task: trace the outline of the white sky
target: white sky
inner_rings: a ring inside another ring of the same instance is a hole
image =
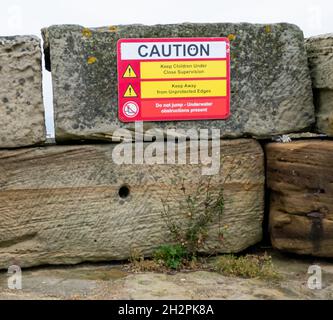
[[[319,34],[333,32],[333,0],[279,0],[275,1],[261,0],[252,1],[246,0],[184,0],[118,0],[114,1],[108,0],[59,0],[55,1],[39,0],[0,0],[0,35],[34,34],[40,36],[40,29],[54,24],[78,24],[90,27],[94,27],[110,25],[139,23],[146,24],[191,22],[246,22],[263,23],[286,22],[297,24],[303,31],[306,37]],[[48,132],[53,133],[52,99],[51,78],[49,72],[44,72],[44,97],[46,109],[46,119]]]

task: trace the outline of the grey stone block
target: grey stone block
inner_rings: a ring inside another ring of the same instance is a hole
[[[40,41],[37,37],[29,36],[16,36],[14,37],[0,37],[0,148],[9,148],[27,146],[42,143],[45,139],[45,129],[44,112],[42,96],[42,77],[41,54]]]
[[[313,84],[315,99],[316,113],[317,123],[316,121],[317,130],[321,133],[323,133],[333,137],[333,34],[319,35],[321,36],[312,37],[306,40],[306,47],[308,55],[310,70]]]
[[[133,128],[132,124],[123,124],[118,120],[116,43],[120,38],[203,37],[230,37],[231,43],[231,116],[228,120],[164,122],[145,123],[145,129],[152,128],[159,130],[170,128],[194,129],[203,128],[214,128],[221,129],[221,137],[232,137],[251,136],[262,137],[300,131],[311,126],[315,122],[312,92],[303,35],[302,31],[296,26],[284,23],[271,25],[218,23],[212,24],[188,24],[146,26],[142,25],[132,25],[89,29],[73,25],[52,26],[43,30],[47,65],[52,71],[57,140],[86,139],[109,140],[116,128]]]

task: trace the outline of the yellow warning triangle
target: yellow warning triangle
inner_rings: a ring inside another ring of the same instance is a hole
[[[131,65],[128,65],[128,66],[123,76],[123,78],[137,78],[137,76],[134,70]]]
[[[133,85],[129,85],[124,95],[125,98],[138,97],[138,96],[133,87],[131,86]]]

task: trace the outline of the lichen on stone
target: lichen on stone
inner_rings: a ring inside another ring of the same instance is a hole
[[[235,40],[236,36],[233,34],[229,34],[228,37],[229,40],[231,41]]]
[[[108,30],[111,32],[117,32],[118,30],[119,29],[115,26],[109,26]]]
[[[265,32],[267,33],[271,33],[272,31],[271,26],[270,25],[266,25],[265,28]]]
[[[82,31],[82,35],[87,38],[88,38],[92,37],[92,33],[90,29],[88,28],[84,28]]]
[[[88,57],[87,62],[89,65],[93,64],[97,62],[97,58],[93,56],[89,56],[91,57]]]

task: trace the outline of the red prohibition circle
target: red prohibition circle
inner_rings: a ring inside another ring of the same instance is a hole
[[[128,118],[132,118],[136,117],[139,113],[139,106],[136,102],[130,101],[128,102],[126,102],[123,107],[123,114]]]

